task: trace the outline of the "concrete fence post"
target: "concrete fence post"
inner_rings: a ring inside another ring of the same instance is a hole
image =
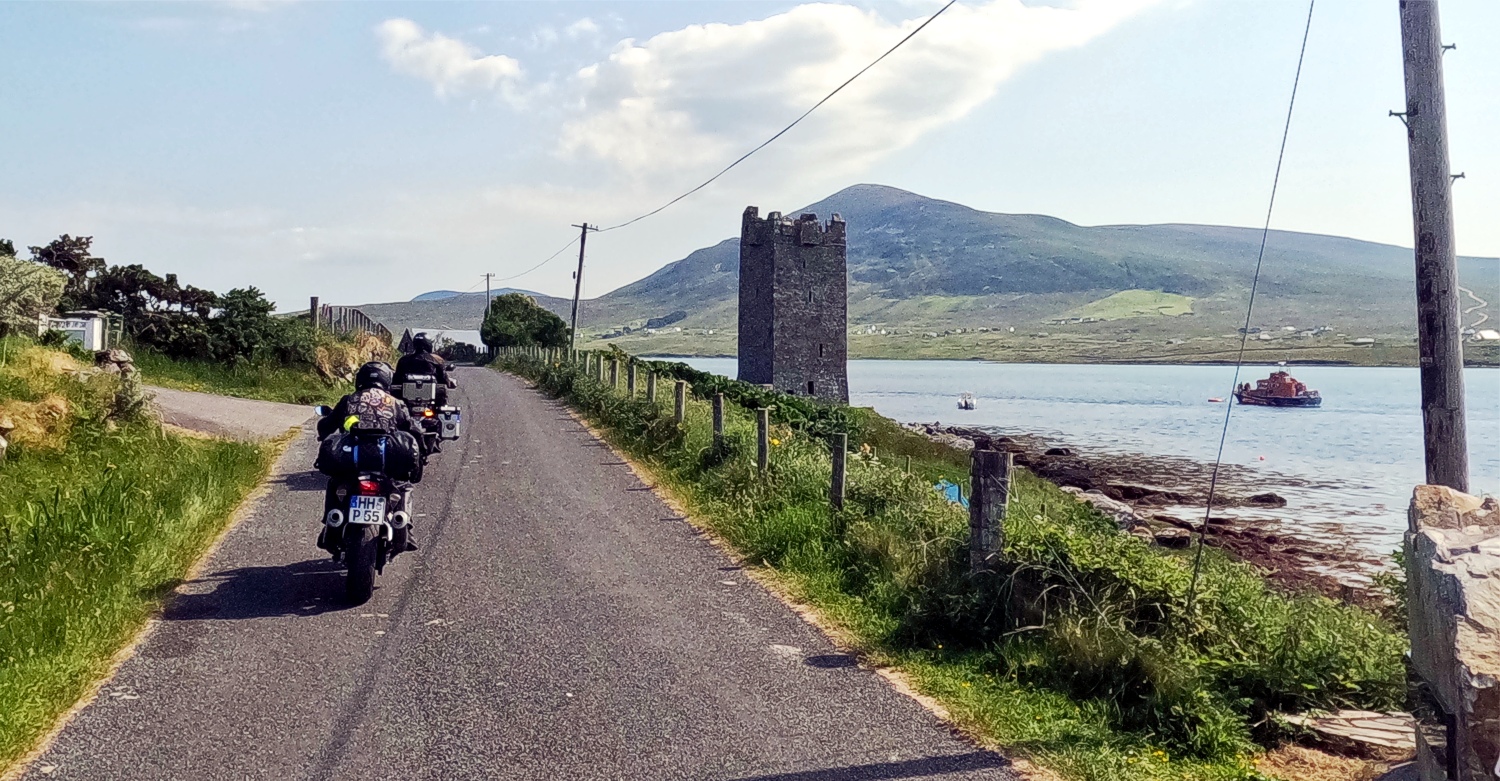
[[[683,380],[677,380],[675,384],[674,393],[674,418],[676,422],[680,424],[684,422],[686,410],[686,395],[687,383]]]
[[[833,438],[831,455],[832,459],[832,473],[830,491],[830,503],[835,510],[842,510],[844,506],[846,474],[846,461],[848,442],[846,433],[836,433]]]
[[[713,398],[712,403],[712,419],[714,444],[717,449],[723,446],[724,434],[724,397],[723,393],[716,393]]]
[[[616,358],[611,358],[609,362],[608,380],[611,390],[618,390],[619,384],[619,360]]]
[[[768,470],[770,445],[769,428],[769,408],[758,408],[757,413],[757,469],[762,472]]]
[[[646,383],[646,400],[651,403],[655,403],[657,399],[657,374],[653,371],[648,371]]]
[[[973,450],[971,458],[970,510],[970,558],[971,572],[992,571],[996,560],[1002,551],[1004,539],[1003,526],[1006,515],[1013,457],[1012,453],[986,450]]]
[[[633,399],[636,393],[637,385],[637,366],[633,359],[627,364],[626,379],[626,387],[627,397]]]
[[[605,379],[605,361],[604,356],[600,354],[595,366],[595,379],[602,384]]]
[[[910,475],[911,473],[911,469],[912,457],[908,454],[904,459],[904,470],[905,474]]]

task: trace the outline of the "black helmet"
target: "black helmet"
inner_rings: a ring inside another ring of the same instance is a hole
[[[391,367],[384,362],[372,361],[360,366],[355,378],[355,389],[360,391],[375,387],[389,392],[393,379],[393,373]]]
[[[413,336],[411,344],[415,353],[420,354],[431,353],[433,350],[433,344],[429,337],[424,333]]]

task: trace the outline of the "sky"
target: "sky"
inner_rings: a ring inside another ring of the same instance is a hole
[[[24,248],[65,233],[94,236],[96,254],[217,290],[255,285],[288,309],[304,308],[310,294],[339,305],[406,299],[431,289],[482,290],[487,271],[495,284],[571,296],[576,247],[535,268],[576,236],[578,223],[612,226],[655,208],[699,183],[791,121],[941,7],[931,0],[806,3],[757,1],[383,3],[242,0],[164,3],[0,2],[0,235]],[[855,183],[877,182],[989,211],[1048,214],[1084,225],[1174,222],[1256,226],[1263,222],[1308,6],[1303,0],[963,0],[774,144],[699,193],[644,221],[589,238],[584,296],[600,295],[736,233],[745,205],[789,212]],[[1411,246],[1411,219],[1405,129],[1386,112],[1404,106],[1397,0],[1318,0],[1273,225]],[[1459,46],[1445,57],[1450,132],[1460,253],[1500,256],[1500,2],[1442,0],[1444,38]]]

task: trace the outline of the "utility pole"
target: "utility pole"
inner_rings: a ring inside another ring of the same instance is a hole
[[[490,311],[491,299],[490,279],[495,275],[492,273],[486,273],[484,274],[486,290],[486,302],[484,310],[486,320]]]
[[[1446,486],[1461,491],[1469,490],[1461,324],[1451,191],[1452,179],[1449,160],[1442,60],[1445,49],[1441,43],[1437,0],[1399,0],[1407,105],[1403,118],[1408,131],[1410,168],[1413,204],[1420,378],[1423,410],[1427,483]]]
[[[582,283],[586,240],[589,230],[598,230],[597,226],[591,226],[585,223],[571,226],[581,229],[578,266],[575,275],[575,294],[572,305],[571,316],[569,349],[573,349],[576,342],[576,336],[578,324],[578,314]]]

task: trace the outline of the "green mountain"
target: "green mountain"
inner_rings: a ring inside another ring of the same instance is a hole
[[[1137,334],[1143,340],[1201,337],[1240,327],[1262,237],[1258,229],[1178,224],[1083,227],[1049,216],[990,213],[880,185],[860,184],[787,215],[812,212],[825,219],[838,212],[847,222],[851,325],[940,336],[943,331],[1014,328],[1028,332],[1072,318],[1105,321],[1076,324],[1079,335]],[[1414,333],[1414,279],[1410,249],[1332,236],[1276,231],[1268,236],[1253,325],[1269,329],[1330,327],[1345,335],[1404,339]],[[738,239],[729,239],[666,265],[648,277],[581,305],[585,333],[612,332],[681,309],[690,315],[676,326],[688,330],[733,330],[737,321]],[[364,307],[374,317],[475,328],[483,309],[483,295]],[[1487,311],[1499,318],[1500,260],[1464,257],[1460,265],[1462,283],[1487,305],[1468,315],[1468,323]],[[543,296],[537,300],[565,316],[571,302]],[[762,214],[776,207],[762,203]]]

